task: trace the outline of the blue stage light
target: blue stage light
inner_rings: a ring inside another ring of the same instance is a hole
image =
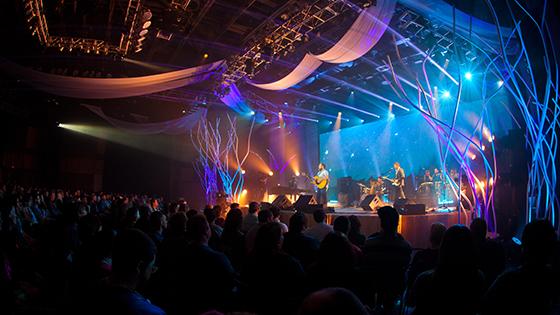
[[[364,123],[364,119],[360,119],[360,123]]]
[[[250,115],[252,116],[255,115],[255,111],[250,111]]]
[[[331,121],[329,121],[329,125],[332,125],[334,123]]]
[[[466,80],[470,81],[472,78],[472,73],[470,72],[466,72],[464,76]]]
[[[497,82],[497,86],[500,87],[505,83],[501,80],[500,80],[498,81]]]
[[[395,114],[390,112],[388,115],[388,119],[392,120],[393,119],[395,118]]]
[[[450,98],[451,95],[449,91],[445,90],[443,91],[442,92],[442,98],[446,99]]]

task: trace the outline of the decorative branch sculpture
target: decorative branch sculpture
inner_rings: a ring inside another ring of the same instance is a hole
[[[247,146],[245,154],[240,154],[239,150],[239,139],[237,131],[237,120],[227,115],[228,123],[224,128],[221,128],[221,119],[217,118],[214,124],[206,120],[199,122],[195,133],[191,132],[191,140],[199,156],[195,164],[195,168],[207,195],[206,196],[208,202],[215,202],[215,195],[221,191],[228,195],[231,202],[238,202],[242,192],[244,183],[243,166],[250,152],[251,138],[254,125],[254,119],[252,120],[251,125],[247,139]]]

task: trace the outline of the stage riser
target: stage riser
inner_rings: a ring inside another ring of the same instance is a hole
[[[431,224],[438,222],[443,223],[447,228],[459,222],[457,211],[449,213],[432,213],[424,215],[404,215],[400,217],[399,231],[407,241],[409,241],[413,248],[425,248],[429,247],[429,235]],[[377,215],[363,212],[363,214],[356,214],[361,223],[361,230],[363,234],[367,236],[380,231],[380,221]],[[330,225],[338,216],[348,216],[356,213],[335,213],[333,214],[327,214],[327,221]],[[287,224],[293,212],[283,212],[281,214],[281,221]],[[306,213],[309,228],[315,224],[312,214]],[[466,217],[463,213],[461,216],[461,224],[466,224]]]

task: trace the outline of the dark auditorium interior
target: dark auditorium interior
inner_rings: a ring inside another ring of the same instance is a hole
[[[4,0],[0,4],[0,204],[0,315],[92,314],[161,315],[427,315],[560,314],[560,18],[559,0]]]

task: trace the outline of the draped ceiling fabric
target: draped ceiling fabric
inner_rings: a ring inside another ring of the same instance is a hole
[[[245,100],[238,89],[235,83],[232,83],[229,87],[228,93],[224,96],[219,99],[226,105],[226,106],[234,111],[239,114],[248,114],[252,111],[250,107]]]
[[[154,123],[134,123],[113,118],[106,115],[100,107],[84,104],[82,105],[108,122],[108,123],[117,128],[132,134],[141,135],[163,134],[174,135],[183,134],[194,127],[200,119],[206,118],[207,108],[198,108],[195,112],[177,119]]]
[[[327,51],[319,55],[307,54],[302,60],[289,74],[274,82],[268,83],[256,83],[248,80],[248,83],[259,88],[269,90],[284,90],[302,81],[314,72],[323,62],[340,64],[352,61],[361,57],[377,44],[381,37],[384,33],[393,15],[396,4],[396,0],[378,0],[376,5],[363,10],[343,37],[332,47]]]
[[[46,73],[30,69],[5,60],[0,60],[0,66],[25,82],[40,90],[56,95],[74,98],[91,99],[104,99],[121,98],[151,94],[181,87],[203,81],[207,79],[217,70],[225,64],[223,60],[208,64],[190,68],[158,74],[138,77],[124,78],[93,78],[71,77]]]

